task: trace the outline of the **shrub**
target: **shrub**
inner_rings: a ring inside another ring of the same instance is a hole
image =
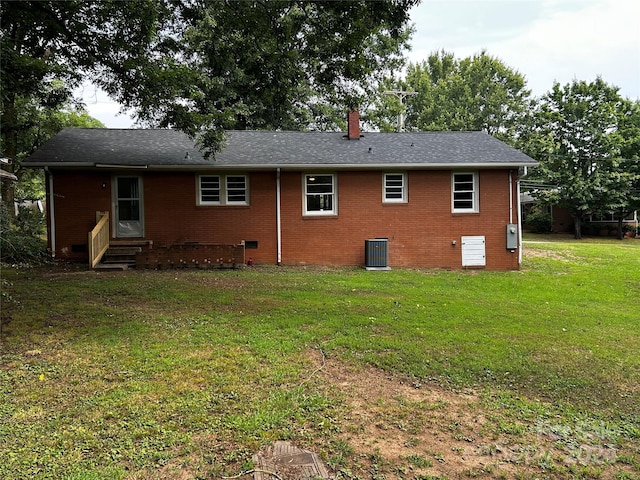
[[[526,218],[526,224],[532,232],[537,233],[548,233],[552,231],[552,218],[550,214],[542,211],[538,207],[533,207],[529,213]]]
[[[627,234],[628,233],[634,235],[636,235],[637,234],[639,229],[637,229],[635,225],[631,224],[627,224],[623,225],[623,234]]]
[[[31,236],[39,236],[45,233],[45,226],[46,216],[36,208],[20,206],[16,220],[16,227],[23,234]]]
[[[3,201],[0,207],[0,261],[4,263],[17,264],[41,264],[50,261],[46,251],[46,242],[39,236],[42,231],[42,215],[38,212],[34,212],[41,217],[39,221],[35,214],[26,214],[21,221],[20,216],[14,223],[8,214],[6,209],[6,205]]]

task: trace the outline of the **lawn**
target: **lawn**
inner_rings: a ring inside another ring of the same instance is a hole
[[[3,266],[0,359],[0,478],[131,479],[210,479],[236,476],[253,468],[252,454],[279,439],[319,453],[336,478],[386,479],[487,478],[640,478],[640,240],[573,241],[567,238],[531,236],[525,244],[523,269],[516,272],[408,270],[369,272],[362,269],[259,267],[222,271],[156,271],[96,272],[72,265],[25,268]]]

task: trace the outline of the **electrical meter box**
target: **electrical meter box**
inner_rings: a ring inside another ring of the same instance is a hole
[[[506,229],[506,250],[514,250],[518,248],[518,229],[516,224],[507,224]]]

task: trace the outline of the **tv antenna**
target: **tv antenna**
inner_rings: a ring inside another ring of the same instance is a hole
[[[402,107],[400,112],[397,117],[397,132],[404,132],[404,99],[408,96],[417,95],[419,92],[409,91],[405,91],[401,89],[399,90],[390,90],[382,92],[387,95],[392,95],[397,97],[400,101]]]

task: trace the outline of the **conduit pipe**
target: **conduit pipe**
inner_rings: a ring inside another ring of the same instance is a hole
[[[509,170],[509,224],[513,224],[513,183],[512,170]]]
[[[277,245],[277,264],[281,265],[282,260],[281,229],[281,170],[278,166],[277,170],[276,187],[276,211]]]
[[[520,179],[518,179],[516,183],[517,204],[518,208],[518,265],[521,265],[523,256],[522,228],[522,223],[521,214],[522,210],[521,205],[521,192]]]
[[[52,257],[55,258],[56,254],[56,228],[55,224],[54,189],[54,180],[53,175],[50,171],[48,167],[44,168],[48,178],[49,201],[48,202],[49,209],[50,227],[50,244]]]

